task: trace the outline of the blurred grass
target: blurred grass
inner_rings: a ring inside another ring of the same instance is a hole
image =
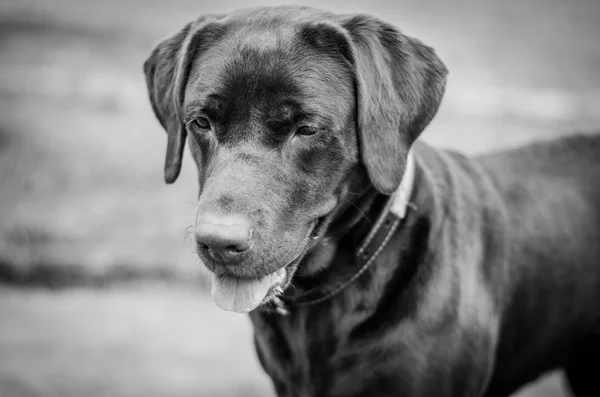
[[[246,317],[227,318],[206,302],[205,294],[189,288],[203,283],[199,267],[194,265],[191,243],[183,237],[193,220],[196,194],[195,171],[188,157],[178,184],[166,187],[161,180],[165,135],[154,118],[147,100],[141,66],[155,43],[201,13],[228,11],[251,3],[193,1],[119,0],[4,0],[0,5],[0,280],[18,284],[109,286],[119,281],[137,279],[188,281],[188,287],[137,287],[60,291],[3,289],[0,293],[0,396],[205,395],[218,396],[265,395],[271,391],[254,358]],[[372,1],[368,3],[336,0],[326,3],[306,0],[302,3],[341,12],[368,12],[382,17],[436,48],[451,71],[447,94],[439,114],[423,136],[433,144],[473,153],[577,131],[597,130],[600,123],[600,3],[595,0],[546,0]],[[526,396],[561,396],[556,376],[535,389],[525,391]]]

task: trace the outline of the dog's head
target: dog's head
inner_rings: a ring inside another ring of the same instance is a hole
[[[364,179],[382,193],[391,194],[398,186],[402,178],[407,154],[412,144],[436,113],[443,94],[447,71],[432,49],[402,34],[394,27],[377,19],[361,15],[339,16],[304,7],[280,7],[244,10],[221,16],[205,16],[185,26],[180,32],[159,44],[143,65],[153,110],[168,134],[165,174],[166,183],[174,183],[180,171],[186,138],[198,168],[199,188],[196,229],[199,257],[213,275],[213,298],[221,307],[238,311],[250,311],[289,284],[298,264],[310,249],[315,249],[332,219]]]

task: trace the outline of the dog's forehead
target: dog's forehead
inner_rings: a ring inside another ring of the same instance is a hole
[[[333,18],[333,14],[309,7],[299,6],[280,6],[276,7],[259,7],[237,10],[218,20],[227,31],[227,36],[234,37],[237,44],[245,47],[266,50],[274,50],[283,45],[294,45],[297,36],[307,24],[312,24],[318,22],[329,21]]]
[[[273,51],[277,49],[282,36],[283,36],[282,32],[266,29],[259,30],[253,29],[247,29],[244,33],[239,35],[238,42],[240,47],[260,51]]]
[[[286,5],[273,7],[258,7],[242,9],[233,12],[225,16],[223,20],[232,22],[239,25],[250,25],[254,27],[262,25],[271,25],[269,26],[283,25],[287,26],[294,25],[299,25],[306,22],[312,22],[328,20],[335,18],[334,14],[326,11],[306,6]]]
[[[244,107],[262,105],[266,107],[285,106],[287,100],[293,98],[296,102],[321,113],[344,114],[348,107],[352,103],[353,91],[351,73],[341,60],[324,54],[304,42],[300,34],[302,23],[287,24],[281,19],[258,23],[231,23],[227,35],[198,55],[194,61],[186,89],[185,97],[189,107],[211,97],[224,98],[240,111],[248,111]],[[335,100],[336,95],[341,97]]]

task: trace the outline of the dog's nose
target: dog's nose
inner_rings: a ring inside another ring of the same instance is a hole
[[[242,258],[242,254],[251,247],[253,230],[251,221],[247,218],[241,215],[213,216],[208,215],[199,218],[196,227],[196,240],[200,249],[217,262],[227,264],[238,264]]]

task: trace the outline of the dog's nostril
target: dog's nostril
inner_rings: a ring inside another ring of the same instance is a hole
[[[241,253],[247,250],[248,248],[248,246],[244,245],[245,246],[233,245],[229,245],[225,247],[226,250],[232,253]]]

